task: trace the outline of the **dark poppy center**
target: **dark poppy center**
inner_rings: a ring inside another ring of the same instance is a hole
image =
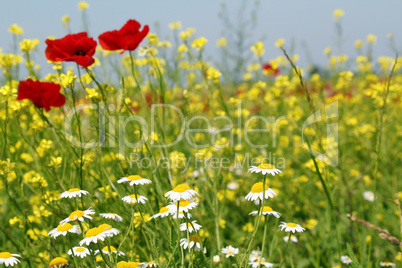
[[[75,54],[76,55],[80,56],[84,56],[85,54],[85,52],[81,49],[80,49],[76,51]]]

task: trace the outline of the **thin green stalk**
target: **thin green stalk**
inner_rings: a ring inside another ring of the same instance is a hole
[[[288,239],[288,241],[286,245],[285,250],[283,257],[283,259],[279,268],[281,268],[283,265],[284,264],[287,252],[288,246],[291,242],[291,232],[289,232]]]
[[[268,216],[266,215],[265,214],[264,231],[262,244],[261,255],[261,260],[264,255],[265,244],[267,229]],[[261,261],[259,264],[259,267],[261,267]],[[262,213],[262,212],[263,211],[259,212]]]

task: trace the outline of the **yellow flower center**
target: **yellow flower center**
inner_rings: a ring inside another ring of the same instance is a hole
[[[66,223],[58,225],[57,230],[59,232],[64,232],[69,230],[73,228],[73,226],[72,225],[68,223]]]
[[[69,217],[69,220],[72,221],[84,216],[86,214],[83,211],[79,210],[72,212]]]
[[[68,265],[68,261],[66,259],[59,257],[54,258],[50,263],[49,266],[50,268],[54,268],[57,267],[57,268],[66,266]]]
[[[202,242],[198,239],[197,235],[192,235],[191,237],[190,235],[190,240],[194,242],[199,242],[200,243]]]
[[[162,207],[159,212],[160,213],[164,213],[168,211],[168,208],[166,207]]]
[[[262,210],[264,212],[271,212],[274,210],[272,208],[268,206],[264,206]]]
[[[287,223],[286,226],[291,227],[297,227],[297,224],[293,223]]]
[[[117,215],[114,213],[106,213],[109,215]]]
[[[117,251],[115,247],[111,246],[110,245],[110,250],[111,252],[116,251]],[[106,246],[101,250],[105,251],[109,251],[109,247],[107,246]]]
[[[133,194],[129,196],[131,197],[130,198],[138,200],[137,199],[141,196]]]
[[[191,203],[187,200],[180,200],[179,203],[179,207],[185,207],[189,205]],[[177,207],[177,202],[176,205]]]
[[[102,224],[99,226],[97,227],[103,231],[109,230],[112,229],[112,226],[111,226],[107,224]]]
[[[81,191],[79,190],[81,189],[75,188],[71,189],[68,190],[69,193]]]
[[[130,175],[132,176],[128,176],[127,179],[133,181],[142,179],[141,176],[137,175]]]
[[[7,259],[12,257],[12,254],[8,252],[1,252],[0,255],[0,259]]]
[[[231,250],[230,251],[229,249],[228,254],[233,254]]]
[[[190,223],[186,224],[189,226],[187,227],[192,227],[192,224]]]
[[[175,192],[183,193],[184,192],[191,189],[188,185],[184,184],[179,184],[181,185],[177,185],[173,190]]]
[[[139,267],[140,263],[138,262],[131,262],[121,261],[117,263],[117,268],[135,268]]]
[[[252,187],[251,192],[254,193],[259,193],[263,192],[263,183],[261,182],[257,182],[259,183],[255,183]],[[265,186],[265,190],[266,192],[269,188],[266,184]]]
[[[260,164],[258,167],[258,168],[263,169],[275,169],[275,166],[274,166],[270,164],[264,163],[265,164]]]
[[[76,248],[75,251],[78,252],[84,252],[85,250],[85,248]]]
[[[97,227],[96,227],[89,229],[86,234],[85,236],[86,238],[93,237],[97,235],[102,233],[104,230]]]

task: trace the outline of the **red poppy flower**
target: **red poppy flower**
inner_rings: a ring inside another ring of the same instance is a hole
[[[263,65],[263,74],[267,76],[277,76],[280,72],[280,71],[279,67],[275,67],[269,63]]]
[[[53,61],[73,61],[80,65],[84,68],[86,68],[94,63],[94,58],[92,57],[94,54],[96,49],[97,43],[93,38],[89,38],[86,32],[81,32],[79,33],[66,35],[66,36],[60,39],[51,40],[47,39],[45,42],[47,46],[45,53],[48,60]]]
[[[55,107],[60,107],[65,104],[66,97],[60,94],[60,85],[54,83],[46,82],[34,81],[31,79],[27,79],[29,80],[19,82],[18,91],[18,95],[17,100],[29,99],[33,102],[35,106],[39,108],[43,108],[47,111],[50,111],[50,106]]]
[[[138,46],[147,35],[149,32],[149,28],[146,24],[140,32],[141,24],[135,20],[128,20],[124,26],[119,30],[115,30],[102,33],[99,37],[99,42],[102,48],[106,50],[118,50],[123,49],[122,53],[127,50],[131,51],[136,49]]]

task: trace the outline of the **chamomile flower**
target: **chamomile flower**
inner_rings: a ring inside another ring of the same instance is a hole
[[[66,236],[68,232],[72,233],[81,234],[80,227],[76,225],[74,226],[69,223],[61,223],[63,224],[59,224],[58,227],[52,230],[47,234],[55,239],[60,235]]]
[[[191,233],[195,231],[193,230],[197,231],[201,229],[202,227],[202,226],[196,223],[196,220],[188,223],[182,223],[180,226],[180,231],[184,231],[188,230],[190,234]]]
[[[69,189],[69,190],[64,192],[59,196],[62,198],[70,198],[81,197],[81,195],[85,195],[89,194],[89,192],[84,190],[81,190],[77,188],[72,188],[74,189]]]
[[[117,181],[118,183],[129,182],[130,186],[137,185],[151,184],[152,182],[151,180],[140,177],[142,176],[136,175],[132,175],[130,176],[121,178],[121,179]]]
[[[152,216],[152,218],[156,218],[159,217],[163,218],[170,215],[172,213],[170,213],[168,208],[167,207],[163,207],[158,211],[160,212]]]
[[[6,267],[10,266],[14,266],[16,264],[21,262],[15,257],[22,257],[18,254],[12,254],[8,252],[0,252],[0,264],[5,264]]]
[[[283,173],[282,172],[282,171],[278,169],[276,169],[273,165],[265,163],[266,164],[261,164],[257,167],[255,166],[251,166],[248,170],[248,172],[255,173],[262,173],[262,175],[270,174],[274,176],[277,174]]]
[[[281,231],[284,230],[286,231],[284,232],[291,232],[293,233],[298,232],[302,232],[306,229],[295,223],[290,223],[280,222],[282,223],[278,226],[281,227]]]
[[[181,201],[174,203],[176,204],[171,204],[167,206],[167,207],[171,213],[173,213],[177,212],[178,209],[179,211],[180,212],[187,212],[192,209],[198,206],[198,203],[196,202],[191,202],[187,200],[179,200]]]
[[[69,265],[67,260],[65,258],[59,257],[54,258],[51,262],[50,261],[49,268],[60,268],[67,267]]]
[[[273,198],[277,195],[274,190],[268,187],[268,185],[265,185],[265,192],[263,189],[263,184],[262,182],[258,182],[253,185],[250,192],[249,192],[245,198],[246,200],[253,201],[259,199],[263,200],[263,195],[265,199]]]
[[[145,262],[141,263],[142,266],[147,268],[150,267],[157,267],[157,262],[155,261],[151,261],[149,262]]]
[[[253,261],[257,259],[260,259],[261,257],[261,252],[256,250],[252,250],[249,257],[249,261]]]
[[[184,184],[179,184],[172,190],[166,193],[165,196],[173,201],[185,200],[189,200],[197,196],[198,194],[196,191],[191,189],[188,185]]]
[[[341,262],[345,264],[349,264],[352,263],[352,260],[349,256],[345,255],[346,256],[341,256]]]
[[[274,211],[273,210],[272,208],[268,206],[264,206],[264,207],[259,210],[261,211],[254,211],[249,214],[250,215],[254,215],[261,214],[265,216],[266,215],[272,215],[276,217],[277,218],[278,218],[282,215],[278,212]]]
[[[387,267],[396,267],[396,264],[395,263],[387,262],[380,262],[380,266]]]
[[[90,253],[89,249],[88,249],[84,247],[73,247],[73,249],[68,251],[69,256],[70,255],[75,254],[73,255],[81,258],[84,258],[89,255],[90,255]]]
[[[374,193],[371,191],[367,191],[363,193],[363,198],[368,201],[373,202],[375,198]]]
[[[69,217],[61,221],[60,224],[75,221],[79,220],[77,221],[83,222],[84,220],[84,218],[91,219],[92,221],[92,217],[88,215],[96,214],[95,213],[95,211],[93,209],[89,208],[89,209],[84,211],[78,210],[75,211],[70,214]]]
[[[120,222],[124,219],[123,218],[117,214],[113,213],[100,213],[102,214],[98,214],[102,217],[108,219],[110,219]]]
[[[298,241],[297,237],[292,235],[291,234],[290,240],[295,243],[299,242]],[[288,236],[284,236],[286,237],[283,237],[284,242],[287,243],[289,241],[289,237]]]
[[[140,203],[145,204],[145,201],[149,200],[146,197],[138,195],[132,194],[133,195],[123,197],[122,200],[129,204],[135,204]]]
[[[171,214],[173,219],[182,219],[184,218],[191,219],[192,217],[193,216],[189,213],[184,214],[183,212],[179,212],[179,214],[175,213],[177,212],[172,212]]]
[[[239,185],[236,181],[232,180],[234,181],[232,181],[227,184],[227,188],[230,190],[234,190],[238,189]]]
[[[195,247],[194,248],[195,251],[200,251],[201,249],[201,242],[198,238],[197,235],[191,235],[188,240],[185,238],[181,239],[180,242],[180,247],[181,245],[184,249],[191,248]],[[205,252],[205,247],[204,250]]]
[[[266,267],[270,268],[274,266],[274,264],[272,263],[266,262],[264,258],[260,259],[255,259],[254,261],[250,261],[248,264],[252,266],[252,268],[265,267]]]
[[[124,253],[120,251],[116,251],[118,250],[114,247],[112,246],[111,245],[109,249],[109,246],[105,246],[102,250],[103,254],[107,254],[108,255],[110,250],[111,253],[118,253],[118,256],[125,256],[125,253]],[[100,251],[99,250],[95,250],[95,255],[99,254]]]
[[[120,231],[107,224],[103,224],[98,227],[95,227],[88,230],[85,235],[85,238],[80,241],[79,244],[81,246],[84,244],[88,245],[87,246],[91,243],[97,243],[100,239],[100,241],[104,241],[106,237],[111,237],[120,233]]]
[[[237,248],[235,248],[230,245],[228,246],[224,248],[223,247],[221,252],[224,254],[226,254],[226,258],[233,257],[239,253],[239,249]]]

